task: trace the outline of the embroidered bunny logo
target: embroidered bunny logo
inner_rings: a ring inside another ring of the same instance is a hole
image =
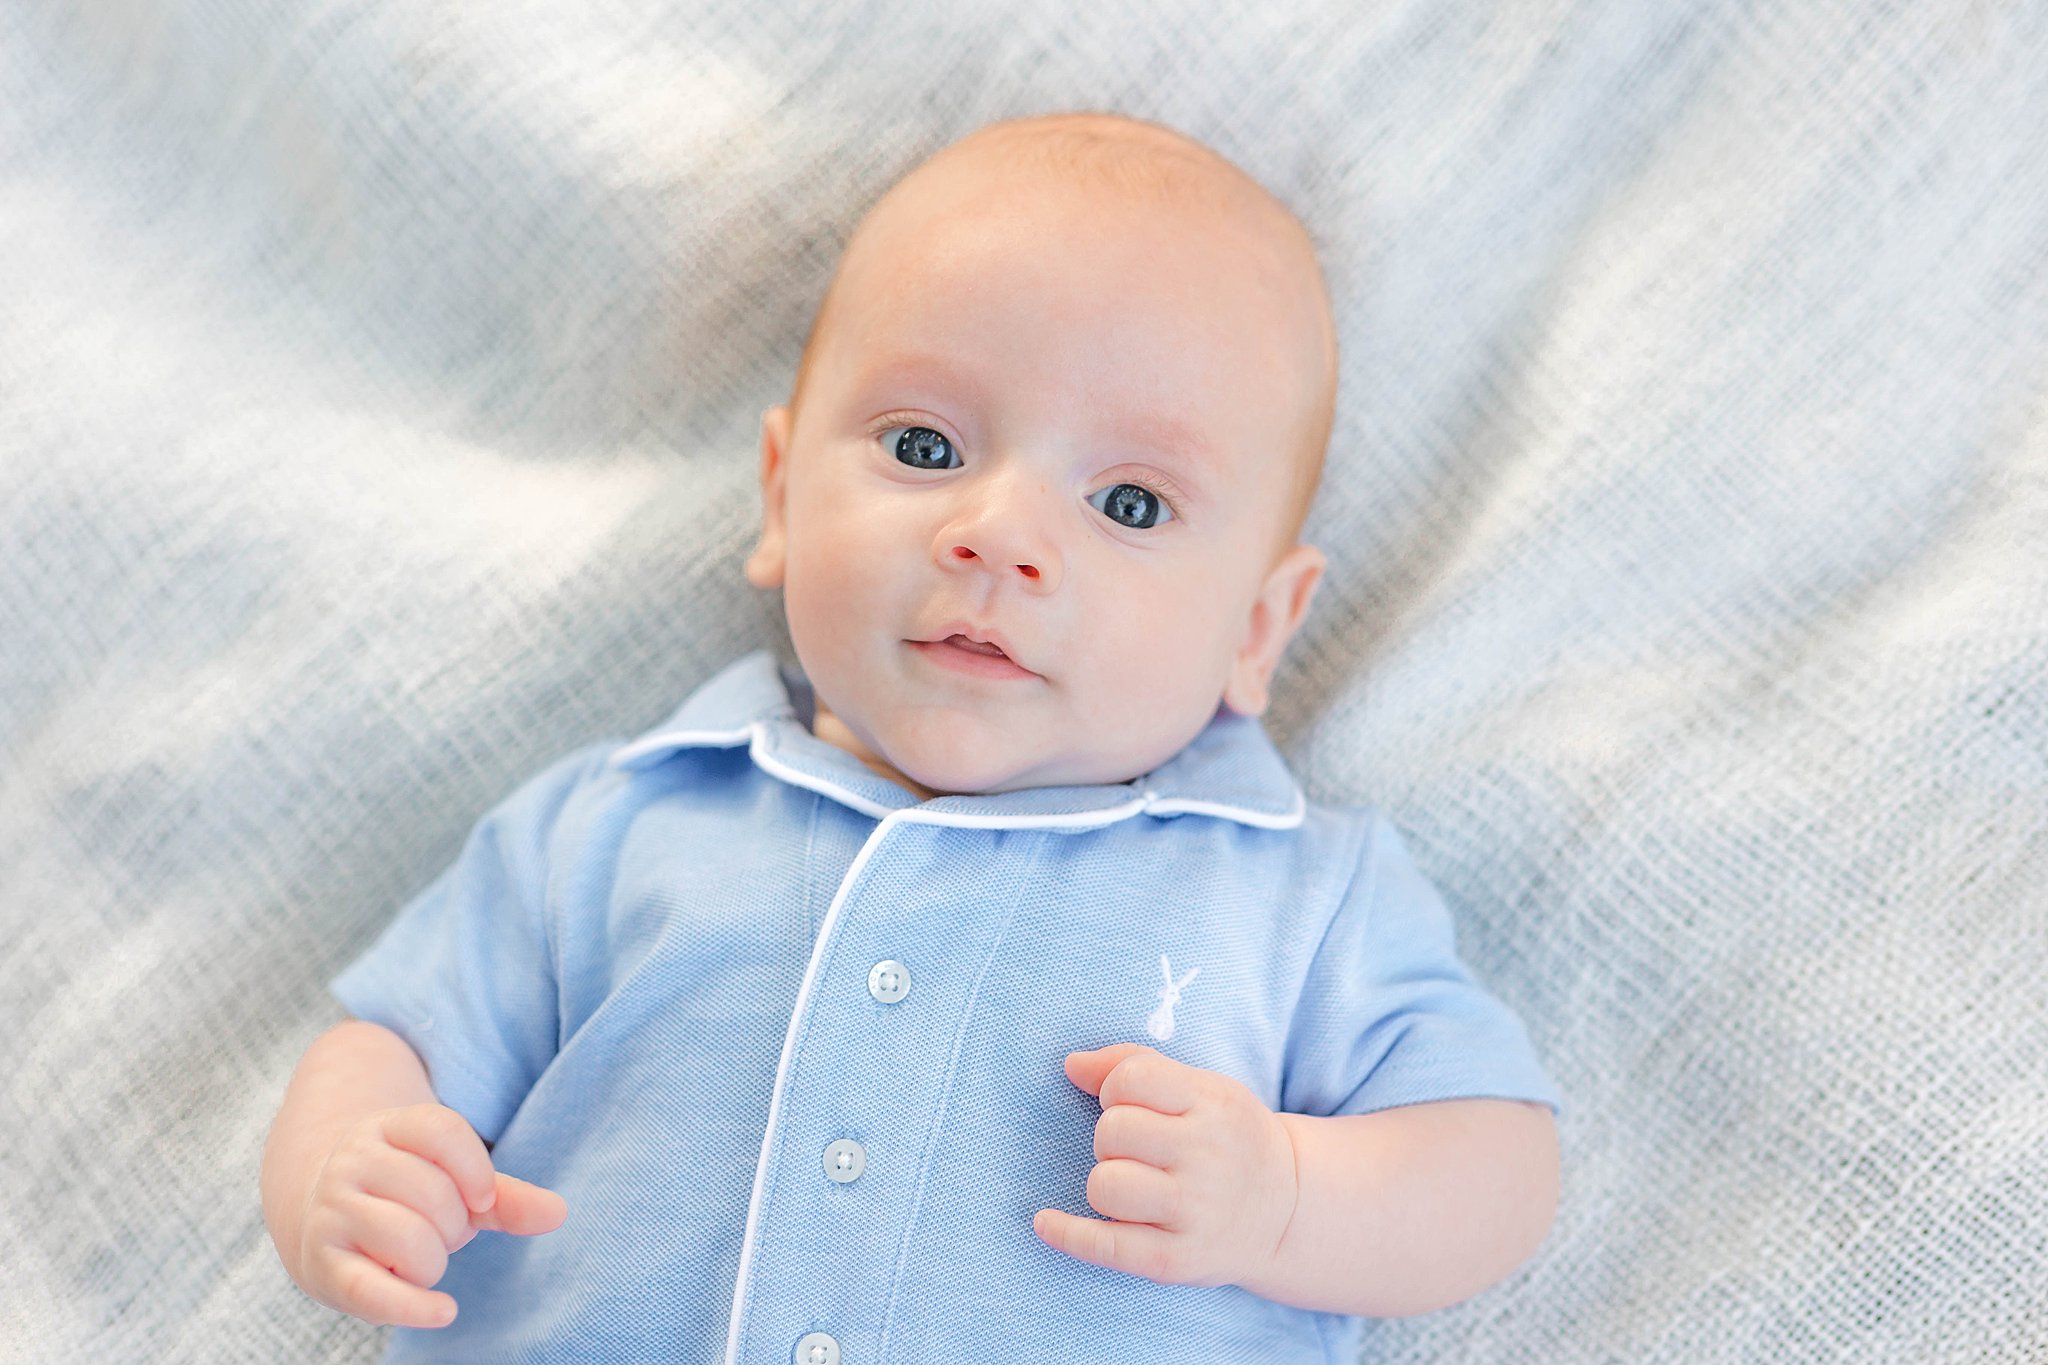
[[[1162,1042],[1172,1039],[1175,1029],[1174,1007],[1185,989],[1198,975],[1200,967],[1193,968],[1176,983],[1166,954],[1161,954],[1160,964],[1165,983],[1161,993],[1158,1006],[1146,1019],[1147,1032],[1154,1039]]]

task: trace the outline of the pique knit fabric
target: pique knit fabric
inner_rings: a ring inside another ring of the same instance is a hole
[[[1100,1103],[1064,1075],[1066,1054],[1129,1040],[1240,1080],[1273,1109],[1324,1117],[1467,1096],[1559,1103],[1519,1020],[1459,962],[1447,908],[1377,811],[1308,803],[1258,721],[1223,711],[1177,757],[1132,782],[922,800],[809,732],[815,702],[807,680],[764,649],[735,661],[642,737],[588,745],[545,768],[482,818],[459,856],[331,986],[349,1012],[399,1032],[423,1058],[438,1097],[477,1128],[500,1170],[558,1191],[569,1204],[565,1224],[538,1238],[485,1232],[452,1256],[441,1282],[461,1306],[450,1328],[393,1331],[391,1361],[721,1360],[749,1365],[954,1361],[1353,1361],[1364,1320],[1283,1306],[1237,1287],[1170,1285],[1077,1260],[1040,1241],[1031,1220],[1042,1206],[1098,1218],[1085,1197]]]

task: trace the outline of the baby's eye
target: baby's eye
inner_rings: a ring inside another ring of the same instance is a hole
[[[1140,485],[1121,483],[1108,487],[1088,500],[1118,524],[1133,529],[1147,529],[1163,521],[1172,521],[1172,514],[1159,495]],[[1105,500],[1097,503],[1097,497]]]
[[[880,434],[880,439],[898,461],[912,467],[924,469],[943,469],[956,467],[957,456],[946,437],[937,431],[921,426],[890,427]]]

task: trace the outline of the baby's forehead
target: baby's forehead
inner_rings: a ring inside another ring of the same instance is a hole
[[[1166,213],[1187,226],[1232,223],[1263,235],[1306,242],[1306,235],[1290,210],[1234,164],[1194,140],[1134,120],[1112,119],[1090,124],[1090,132],[1077,142],[1074,130],[1055,120],[1042,127],[1033,121],[994,125],[943,149],[899,183],[908,184],[919,176],[971,178],[985,186],[998,184],[1009,195],[1055,195],[1071,205],[1098,210],[1112,222],[1122,211],[1135,210],[1148,217]]]
[[[1133,309],[1176,311],[1195,302],[1183,278],[1167,293],[1147,298],[1140,280],[1167,278],[1197,259],[1196,273],[1207,279],[1240,281],[1255,294],[1261,309],[1278,308],[1299,321],[1329,309],[1318,262],[1305,230],[1291,212],[1219,156],[1201,160],[1177,149],[1145,148],[1132,159],[1107,163],[1050,155],[1021,136],[984,140],[978,136],[943,150],[896,184],[863,218],[841,261],[838,276],[857,275],[866,285],[854,291],[866,316],[893,307],[908,287],[929,288],[943,275],[974,289],[973,277],[991,272],[1015,275],[1021,250],[1034,272],[1076,259],[1063,244],[1095,260],[1117,261]]]

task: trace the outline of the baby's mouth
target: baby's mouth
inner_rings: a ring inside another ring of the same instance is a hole
[[[935,640],[910,640],[905,643],[933,663],[954,672],[990,679],[1024,680],[1040,677],[994,642],[976,640],[957,632]]]

